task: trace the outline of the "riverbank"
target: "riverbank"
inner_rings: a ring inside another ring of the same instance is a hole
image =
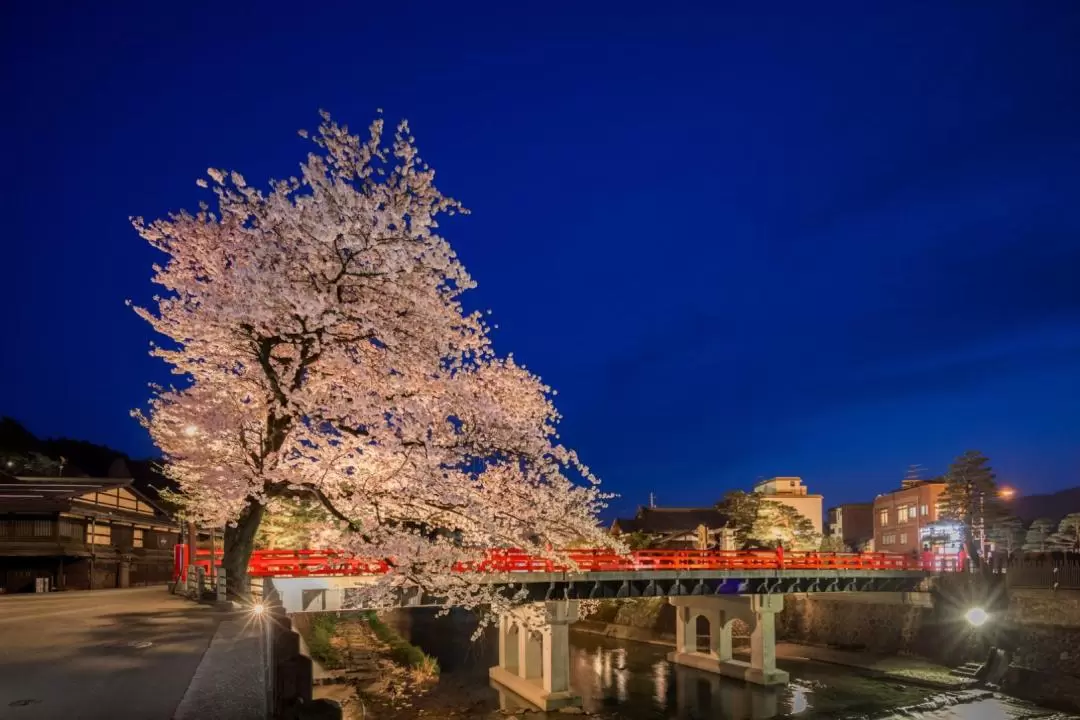
[[[912,656],[896,657],[856,651],[850,651],[779,641],[776,646],[776,656],[778,660],[790,662],[815,662],[841,666],[855,670],[869,677],[915,684],[936,689],[949,690],[962,689],[972,684],[969,679],[953,675],[949,668]],[[663,634],[656,634],[644,628],[626,626],[596,621],[581,621],[575,625],[575,630],[611,638],[645,643],[674,648],[674,637]],[[747,642],[738,643],[738,637],[732,651],[736,657],[749,657],[749,647]]]
[[[439,676],[438,662],[400,636],[373,612],[294,616],[294,624],[313,662],[314,697],[333,699],[343,705],[345,718],[371,717],[369,710],[379,711],[379,717],[391,717],[396,710],[412,711],[412,699],[424,696],[437,684]]]

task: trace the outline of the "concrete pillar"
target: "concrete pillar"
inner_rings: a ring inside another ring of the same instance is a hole
[[[775,614],[783,610],[783,595],[751,595],[751,609],[754,614],[754,623],[751,633],[751,667],[747,679],[765,685],[786,683],[788,679],[787,673],[776,669],[775,624]]]
[[[489,669],[489,676],[496,685],[507,689],[544,711],[580,704],[580,698],[571,694],[569,679],[569,625],[578,619],[578,605],[576,601],[545,602],[543,624],[537,632],[529,630],[523,617],[515,617],[513,613],[500,617],[499,646],[499,666]],[[535,624],[536,617],[530,619]]]
[[[216,598],[217,602],[226,602],[227,598],[227,575],[225,567],[217,568],[216,583]]]
[[[788,680],[788,674],[775,667],[775,613],[783,609],[783,599],[781,595],[759,596],[685,596],[673,597],[668,600],[676,609],[677,650],[668,654],[668,660],[675,664],[736,678],[760,685],[785,684]],[[732,626],[735,619],[741,619],[752,626],[751,663],[733,659],[732,646]],[[710,629],[709,652],[697,652],[695,638],[697,615],[708,618]]]
[[[548,693],[570,693],[570,674],[569,670],[570,652],[568,632],[570,624],[577,620],[578,604],[575,600],[568,602],[546,602],[547,625],[543,633],[543,673],[542,677],[544,690]]]
[[[711,629],[713,641],[712,646],[712,650],[717,660],[722,662],[729,661],[733,658],[732,641],[733,625],[734,620],[729,620],[725,616],[718,618],[719,626],[715,629]]]
[[[131,560],[129,557],[121,556],[118,563],[118,588],[130,588],[130,580]]]
[[[518,631],[510,615],[500,615],[499,620],[499,667],[512,672],[516,673],[519,664],[518,643],[516,635]]]
[[[528,680],[538,680],[542,677],[543,663],[543,654],[542,639],[533,632],[524,627],[519,627],[518,634],[518,673],[519,677]]]
[[[676,606],[676,652],[683,653],[693,653],[696,649],[696,638],[695,636],[696,628],[691,626],[692,621],[690,608],[683,606]]]

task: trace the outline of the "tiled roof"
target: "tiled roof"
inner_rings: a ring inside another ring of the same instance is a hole
[[[715,508],[672,508],[640,507],[635,518],[618,518],[613,526],[617,526],[620,531],[625,533],[640,532],[648,534],[669,534],[683,531],[692,533],[700,524],[712,529],[724,527],[727,522],[727,516],[721,511]]]

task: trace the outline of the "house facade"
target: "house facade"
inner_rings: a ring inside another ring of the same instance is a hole
[[[765,500],[776,502],[792,507],[800,514],[810,520],[819,536],[823,531],[823,496],[819,494],[810,494],[807,488],[799,477],[776,477],[759,481],[754,488],[754,493],[760,493]]]
[[[874,549],[879,552],[906,553],[921,551],[928,538],[937,535],[941,526],[939,514],[939,500],[946,487],[944,482],[905,480],[899,490],[877,496],[873,502]]]
[[[172,547],[180,541],[180,527],[164,511],[131,485],[131,479],[64,477],[35,478],[0,475],[0,593],[33,592],[46,586],[51,590],[85,590],[136,586],[169,582],[172,570]]]
[[[827,535],[840,538],[850,551],[860,551],[866,548],[874,539],[873,502],[844,504],[829,508],[826,529]]]

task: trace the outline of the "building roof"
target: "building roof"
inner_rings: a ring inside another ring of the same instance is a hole
[[[700,524],[712,529],[724,527],[727,522],[727,515],[716,508],[663,508],[641,506],[634,518],[619,518],[612,524],[612,529],[624,533],[666,534],[694,531]]]
[[[0,513],[11,505],[26,505],[40,503],[61,504],[83,494],[117,487],[130,485],[130,480],[107,478],[61,477],[17,477],[0,473]]]
[[[84,515],[106,516],[122,519],[160,524],[175,524],[168,514],[136,488],[132,486],[131,478],[46,477],[17,477],[0,472],[0,514],[15,512],[31,513],[72,512]],[[84,501],[81,497],[89,493],[105,491],[115,488],[124,488],[153,510],[153,516],[128,511],[118,507],[101,508]]]

